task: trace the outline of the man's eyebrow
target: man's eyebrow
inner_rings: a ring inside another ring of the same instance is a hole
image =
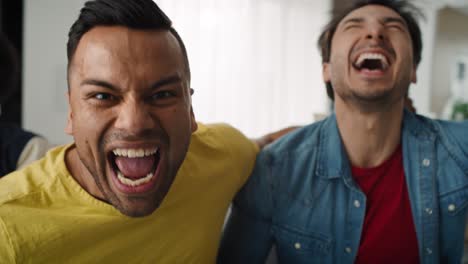
[[[81,82],[80,86],[87,85],[97,86],[105,88],[117,92],[121,90],[121,89],[114,85],[108,82],[102,80],[96,79],[86,79]],[[174,75],[162,79],[158,81],[151,85],[152,90],[153,89],[157,89],[163,86],[175,83],[181,82],[182,80],[180,76],[178,75]]]
[[[383,19],[383,22],[384,24],[393,23],[395,22],[401,24],[401,25],[406,27],[407,24],[406,23],[402,18],[394,17],[387,17]]]
[[[117,92],[121,90],[121,89],[110,83],[102,80],[94,79],[86,79],[81,82],[80,86],[88,85],[97,86],[109,89]]]
[[[182,81],[181,77],[178,75],[171,75],[173,76],[166,77],[158,81],[151,85],[152,90],[153,89],[157,89],[163,86],[165,86],[171,84],[178,83]]]
[[[356,18],[349,18],[344,21],[343,24],[344,25],[351,23],[362,23],[364,20],[364,18],[360,18],[354,17]]]

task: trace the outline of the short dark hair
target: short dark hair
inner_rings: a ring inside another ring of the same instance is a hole
[[[12,43],[10,41],[4,33],[0,33],[0,75],[1,79],[0,88],[0,104],[4,104],[17,88],[18,82],[19,80],[20,70],[18,54]]]
[[[158,6],[154,1],[150,0],[94,0],[87,1],[81,10],[78,18],[71,27],[68,36],[67,48],[68,68],[69,68],[78,45],[83,35],[94,27],[99,26],[124,26],[132,29],[145,30],[167,30],[175,37],[181,48],[187,76],[190,81],[190,70],[187,52],[184,44],[180,36],[172,26],[172,22],[168,17]]]
[[[329,62],[331,54],[331,45],[334,34],[340,22],[351,12],[367,5],[380,5],[391,9],[400,15],[405,21],[408,27],[412,42],[414,57],[413,63],[418,66],[421,60],[422,46],[423,48],[421,32],[418,22],[418,18],[424,17],[423,13],[414,5],[408,1],[404,0],[352,0],[348,5],[337,7],[336,6],[332,13],[332,19],[324,28],[319,38],[318,43],[322,58],[322,63]],[[330,99],[334,100],[333,86],[328,82],[326,83],[327,93]]]

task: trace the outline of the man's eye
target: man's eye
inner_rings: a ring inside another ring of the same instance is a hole
[[[347,25],[344,29],[346,31],[347,30],[359,28],[360,26],[356,24],[349,24],[351,25]]]
[[[394,29],[402,31],[403,29],[401,25],[399,24],[389,24],[387,27],[391,29]]]
[[[159,92],[158,92],[152,95],[152,99],[163,99],[172,97],[175,95],[172,92],[168,91],[161,91]]]
[[[92,97],[98,100],[112,100],[113,98],[114,97],[110,94],[104,93],[97,93]]]

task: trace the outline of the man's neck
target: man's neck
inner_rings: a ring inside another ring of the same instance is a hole
[[[403,101],[396,103],[384,110],[380,111],[371,111],[367,112],[344,102],[338,98],[335,102],[335,107],[336,115],[339,131],[349,159],[352,165],[357,167],[368,168],[375,167],[381,164],[391,156],[400,143],[401,139],[401,130],[403,114]]]
[[[85,168],[80,159],[77,151],[76,146],[71,147],[66,153],[65,158],[65,162],[68,170],[70,174],[81,187],[87,192],[91,195],[100,200],[104,200],[104,196],[97,186],[93,177],[86,168]]]

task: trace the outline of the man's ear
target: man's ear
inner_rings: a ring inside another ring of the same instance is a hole
[[[417,70],[416,66],[413,66],[413,68],[411,76],[411,82],[413,83],[417,83]]]
[[[324,62],[323,64],[322,62],[322,74],[323,80],[326,84],[327,83],[331,81],[331,73],[330,64],[328,62]]]
[[[193,88],[189,88],[190,98],[190,114],[191,130],[193,134],[198,128],[198,124],[197,124],[193,110],[193,106],[191,104],[192,99],[191,98],[194,93],[195,92]]]
[[[191,106],[190,112],[191,118],[191,130],[193,134],[198,128],[198,125],[196,121],[195,116],[193,111],[193,107]]]
[[[66,94],[67,99],[68,103],[68,110],[67,119],[67,123],[65,127],[65,133],[67,133],[69,135],[73,135],[73,115],[71,107],[70,96],[70,92],[69,90]]]

